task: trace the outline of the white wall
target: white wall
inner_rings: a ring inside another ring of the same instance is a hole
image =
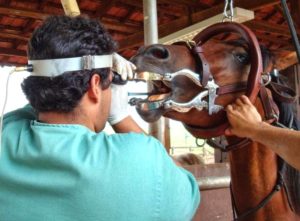
[[[7,99],[7,103],[5,109],[5,113],[16,109],[23,106],[28,103],[21,89],[21,84],[22,80],[28,76],[28,72],[15,72],[15,73],[11,75],[9,79]],[[6,90],[6,86],[9,72],[12,68],[8,67],[3,67],[1,68],[0,69],[0,108],[1,112],[4,104]]]

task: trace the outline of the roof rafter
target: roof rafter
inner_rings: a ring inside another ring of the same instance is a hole
[[[190,25],[188,16],[182,16],[182,17],[166,24],[158,26],[159,37],[163,37],[174,32],[184,28]],[[279,0],[262,0],[258,1],[240,0],[235,1],[235,6],[253,10],[277,4],[281,1]],[[222,3],[208,9],[198,12],[192,14],[191,17],[192,22],[195,23],[203,20],[213,16],[219,13],[223,12],[224,4]],[[144,38],[144,30],[128,37],[126,39],[119,41],[120,50],[128,49],[128,48],[136,46],[143,44]]]
[[[21,57],[27,57],[26,51],[16,49],[0,48],[0,55],[10,56]]]
[[[265,32],[273,33],[275,34],[289,37],[290,36],[290,32],[288,31],[288,27],[285,25],[281,25],[270,23],[263,21],[252,20],[244,23],[251,29],[256,30],[261,30]]]

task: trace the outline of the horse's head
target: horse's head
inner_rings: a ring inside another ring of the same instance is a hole
[[[250,96],[256,96],[259,78],[256,74],[253,78],[255,85],[247,85],[247,81],[249,77],[249,71],[256,72],[252,68],[257,68],[261,72],[260,62],[261,56],[260,52],[252,49],[254,43],[249,43],[249,39],[240,38],[236,40],[222,41],[218,39],[211,39],[204,39],[204,43],[198,48],[188,43],[169,45],[156,44],[141,48],[138,52],[131,60],[137,67],[138,78],[152,81],[153,85],[153,90],[147,100],[138,103],[137,109],[142,118],[150,122],[156,120],[162,115],[169,118],[183,122],[186,127],[190,131],[192,127],[202,128],[206,130],[217,127],[226,121],[225,107],[243,93],[247,93],[247,89]],[[253,65],[249,63],[253,57],[259,62]],[[215,88],[216,93],[212,92]],[[209,137],[209,134],[203,137]],[[254,95],[250,93],[254,91]]]

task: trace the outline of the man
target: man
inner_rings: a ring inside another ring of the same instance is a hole
[[[241,137],[246,137],[251,139],[264,145],[269,147],[276,153],[292,166],[299,170],[300,170],[300,132],[288,129],[279,128],[271,125],[269,123],[263,122],[261,117],[257,111],[255,107],[246,96],[242,96],[237,99],[235,103],[231,105],[228,105],[226,110],[228,119],[231,125],[232,126],[225,131],[226,136],[235,135]]]
[[[120,59],[115,53],[116,44],[98,21],[80,17],[54,16],[49,18],[33,33],[28,46],[29,63],[33,65],[33,74],[23,81],[22,88],[31,105],[5,115],[3,129],[2,152],[0,160],[0,219],[7,221],[65,221],[82,220],[86,221],[135,220],[143,221],[152,220],[191,220],[200,200],[197,182],[190,173],[176,166],[160,142],[153,138],[145,135],[126,112],[127,102],[114,95],[123,96],[121,86],[115,86],[113,93],[110,86],[113,79],[110,67],[111,55],[115,67]],[[102,131],[108,119],[118,134],[108,135]],[[85,67],[76,70],[81,65]],[[139,133],[125,133],[132,131]]]

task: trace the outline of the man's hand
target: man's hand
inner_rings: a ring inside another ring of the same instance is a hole
[[[129,116],[128,107],[128,94],[127,90],[126,85],[119,85],[111,84],[111,92],[112,90],[111,100],[110,115],[109,113],[108,122],[111,124],[109,125],[114,125],[118,123],[124,119],[128,116]]]
[[[230,124],[232,126],[225,130],[225,135],[230,136],[235,135],[241,137],[246,137],[251,138],[251,133],[255,128],[259,127],[262,121],[262,119],[260,115],[257,111],[255,107],[246,96],[243,95],[235,101],[235,103],[226,107],[227,116]]]
[[[132,79],[134,74],[134,70],[136,70],[136,66],[132,63],[124,58],[118,54],[117,53],[113,53],[113,65],[112,70],[116,72],[120,75],[121,75],[122,80],[126,81],[128,79]]]
[[[108,120],[108,122],[112,125],[114,125],[118,123],[124,119],[128,116],[129,116],[128,107],[128,96],[127,85],[120,85],[112,84],[111,86],[112,94],[111,103],[110,114]],[[136,68],[131,62],[127,61],[127,60],[116,53],[114,53],[113,56],[113,65],[112,70],[116,72],[117,72],[117,74],[121,75],[122,80],[127,81],[125,80],[129,79],[133,78],[133,73]]]

